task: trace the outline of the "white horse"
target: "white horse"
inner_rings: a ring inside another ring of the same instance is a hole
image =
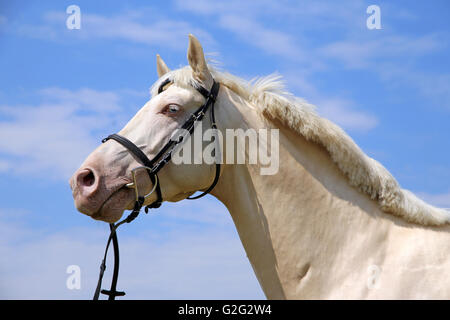
[[[450,298],[450,277],[446,274],[450,269],[450,212],[425,203],[406,190],[401,189],[398,183],[382,165],[367,156],[339,127],[315,113],[311,105],[285,92],[279,78],[272,76],[248,83],[232,75],[220,72],[207,65],[201,45],[195,36],[189,35],[188,66],[172,72],[157,55],[157,71],[160,78],[151,89],[152,97],[119,133],[135,143],[150,158],[154,157],[192,112],[206,101],[193,86],[200,85],[209,90],[214,80],[221,84],[215,107],[216,123],[221,133],[226,129],[279,129],[279,171],[273,175],[260,175],[261,164],[222,164],[219,182],[211,193],[228,208],[255,273],[267,298],[271,299],[426,298]],[[70,180],[77,209],[95,219],[111,222],[117,221],[125,210],[132,209],[135,199],[134,191],[124,186],[131,182],[131,170],[141,164],[120,144],[108,141],[93,151]],[[197,191],[207,189],[215,177],[215,166],[210,164],[176,164],[169,162],[158,174],[164,201],[180,201]],[[137,182],[141,185],[140,192],[148,192],[154,187],[145,171],[137,171]],[[160,94],[157,89],[168,77],[171,81]],[[156,200],[153,194],[146,201],[146,205]],[[204,124],[209,123],[209,113],[205,117]]]

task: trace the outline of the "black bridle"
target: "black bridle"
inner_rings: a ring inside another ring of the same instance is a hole
[[[116,296],[123,296],[126,292],[120,292],[116,290],[119,268],[119,249],[116,229],[124,223],[129,223],[137,217],[147,197],[155,191],[157,199],[145,207],[146,214],[148,209],[159,208],[163,202],[161,190],[161,184],[157,174],[171,159],[174,148],[184,140],[184,136],[180,136],[177,140],[170,139],[152,160],[151,160],[132,142],[126,138],[117,134],[112,134],[102,140],[102,144],[109,140],[114,140],[122,145],[132,154],[137,158],[143,166],[138,168],[145,168],[153,185],[152,191],[145,196],[139,195],[135,177],[133,171],[134,187],[136,194],[136,200],[132,212],[124,219],[116,224],[110,223],[110,233],[101,265],[98,282],[93,300],[98,300],[100,292],[101,293],[109,296],[108,300],[114,300]],[[195,123],[201,121],[210,107],[211,128],[215,130],[217,129],[214,112],[214,106],[219,90],[220,84],[214,81],[210,91],[198,85],[194,85],[194,88],[205,97],[206,102],[192,114],[181,127],[191,135],[195,128]],[[110,290],[100,290],[104,272],[106,268],[106,259],[109,246],[112,241],[114,252],[114,270]],[[220,161],[216,161],[216,170],[214,179],[211,185],[204,191],[200,195],[187,197],[190,200],[198,199],[209,193],[216,185],[220,176]],[[158,94],[161,93],[166,85],[172,82],[169,78],[159,85]]]

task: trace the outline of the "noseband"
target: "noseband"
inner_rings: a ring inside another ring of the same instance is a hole
[[[112,134],[102,140],[102,144],[110,140],[114,140],[127,149],[130,153],[136,157],[142,166],[135,168],[131,171],[133,182],[126,185],[126,186],[135,190],[136,200],[132,212],[123,220],[115,224],[110,223],[110,235],[108,239],[103,259],[100,268],[100,272],[97,287],[93,299],[98,300],[100,292],[109,296],[109,300],[114,300],[116,296],[122,296],[126,293],[116,291],[119,267],[119,250],[116,229],[124,223],[129,223],[137,217],[147,198],[156,192],[156,201],[144,207],[146,214],[149,209],[160,207],[163,201],[161,189],[161,183],[157,173],[171,160],[172,154],[176,146],[182,142],[186,136],[181,136],[176,140],[169,140],[153,159],[150,160],[139,147],[123,136],[116,134]],[[186,130],[190,135],[194,132],[196,122],[202,121],[209,108],[210,110],[211,128],[215,130],[217,127],[215,121],[214,106],[219,90],[220,84],[214,81],[210,92],[201,86],[195,85],[194,88],[206,99],[205,103],[194,112],[191,115],[180,128]],[[111,240],[114,248],[114,268],[112,281],[110,290],[101,290],[101,284],[104,272],[106,268],[106,258]],[[136,171],[140,169],[145,169],[153,186],[152,190],[147,195],[143,196],[139,194],[136,178]],[[220,176],[220,163],[216,161],[216,170],[214,179],[211,185],[199,195],[186,198],[190,200],[198,199],[209,193],[216,185]],[[166,85],[172,82],[169,78],[161,83],[157,94],[161,93]],[[219,142],[214,138],[217,144]]]

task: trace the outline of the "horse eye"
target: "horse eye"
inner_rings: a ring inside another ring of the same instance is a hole
[[[168,106],[168,109],[169,113],[175,113],[179,111],[179,106],[172,104]]]
[[[167,114],[173,114],[177,113],[180,109],[180,107],[178,105],[174,104],[168,104],[162,111],[162,113]]]

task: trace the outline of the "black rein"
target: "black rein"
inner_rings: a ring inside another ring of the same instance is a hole
[[[132,211],[126,218],[116,224],[110,223],[110,233],[105,250],[103,259],[101,264],[99,277],[93,300],[98,300],[100,293],[109,296],[108,300],[114,300],[118,296],[124,296],[126,292],[116,291],[119,269],[119,249],[116,229],[124,223],[129,223],[135,219],[139,214],[145,200],[145,196],[138,196]],[[114,140],[123,146],[138,159],[141,164],[145,167],[151,181],[154,186],[157,198],[154,202],[145,207],[145,212],[152,208],[159,208],[163,202],[160,184],[157,174],[171,159],[173,150],[176,145],[182,142],[182,139],[176,140],[170,140],[158,153],[155,157],[151,160],[132,142],[126,138],[117,134],[112,134],[102,140],[102,144],[109,140]],[[214,81],[210,91],[200,86],[194,86],[200,94],[204,96],[206,100],[204,104],[195,111],[181,127],[192,134],[195,128],[195,122],[201,121],[210,106],[211,124],[211,129],[217,129],[214,112],[214,106],[219,90],[220,84]],[[107,254],[111,241],[113,245],[114,257],[114,268],[110,290],[101,290],[101,286],[106,264]],[[210,186],[198,196],[188,197],[189,200],[199,199],[209,193],[216,185],[220,176],[220,163],[216,161],[216,171],[214,179]],[[167,84],[171,83],[171,79],[166,79],[159,87],[158,94],[162,92]]]

